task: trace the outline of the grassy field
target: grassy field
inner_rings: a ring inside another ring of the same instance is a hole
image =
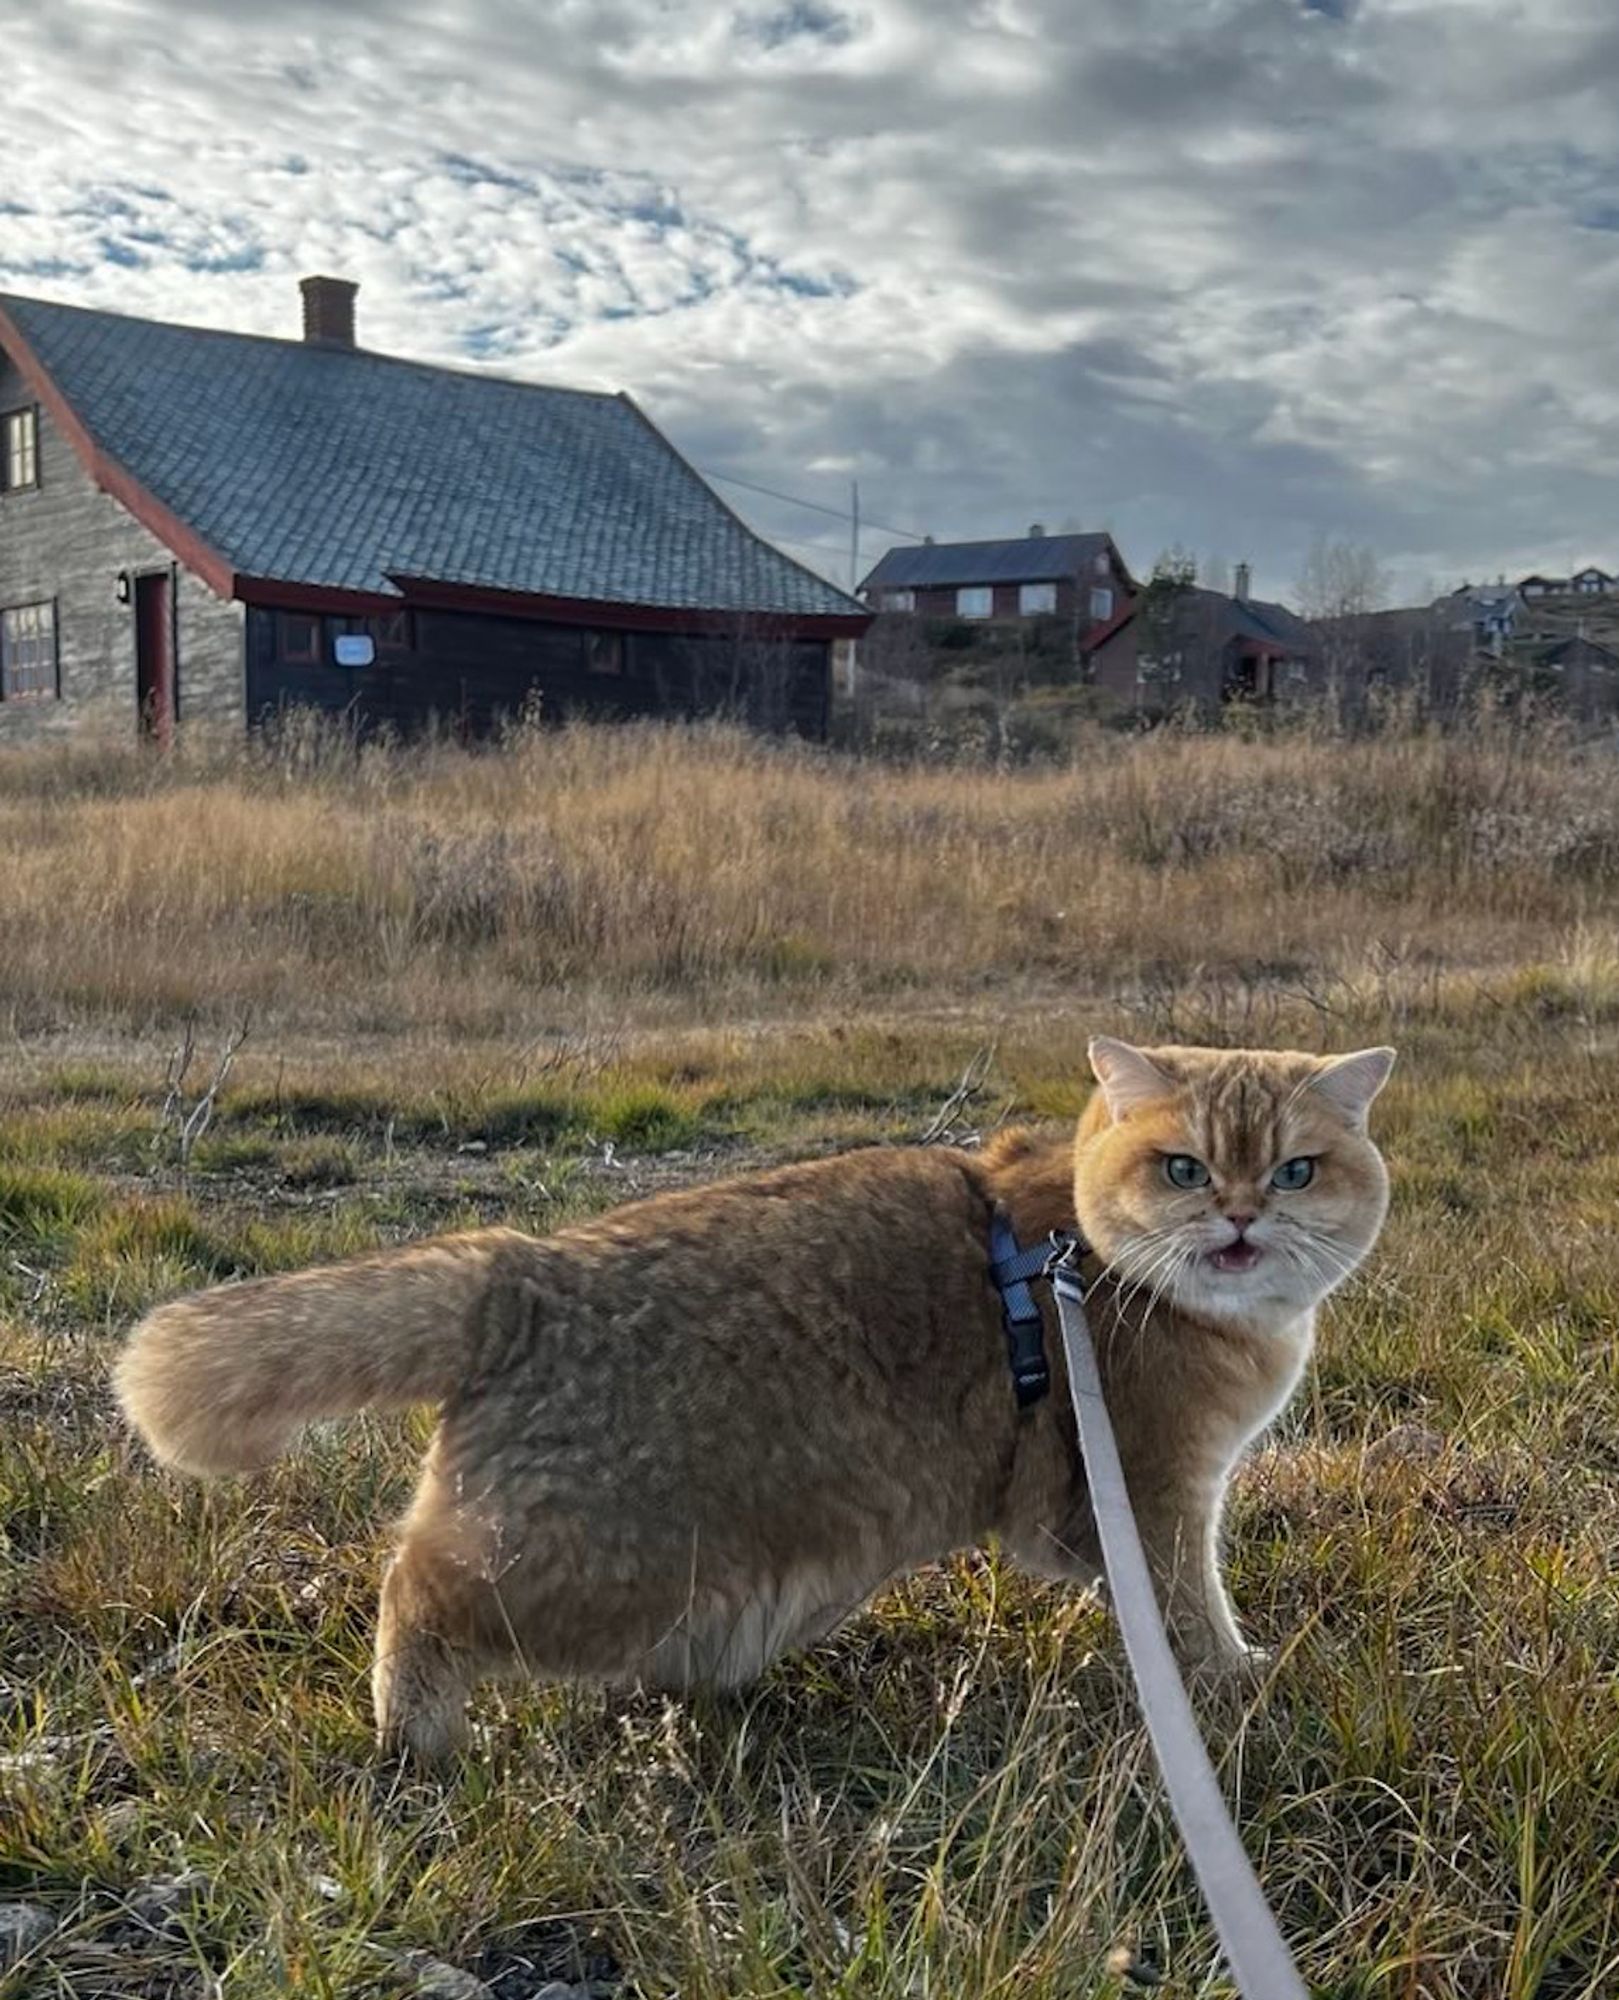
[[[200,746],[165,764],[102,751],[25,754],[0,771],[0,1726],[0,1895],[42,1911],[40,1941],[0,1995],[451,1994],[450,1966],[517,2000],[558,1979],[627,1995],[1070,2000],[1070,1996],[1228,1994],[1152,1774],[1107,1616],[977,1555],[915,1580],[741,1702],[683,1704],[575,1690],[493,1691],[480,1706],[480,1759],[448,1788],[412,1781],[373,1762],[364,1694],[378,1563],[428,1420],[345,1425],[258,1481],[207,1490],[156,1476],[111,1417],[106,1367],[132,1317],[173,1290],[481,1219],[538,1229],[666,1184],[934,1127],[975,1054],[982,1081],[942,1122],[967,1138],[1006,1117],[1071,1117],[1088,1033],[1341,1048],[1390,1039],[1403,1061],[1376,1114],[1397,1197],[1375,1266],[1330,1308],[1308,1389],[1242,1480],[1231,1524],[1233,1589],[1252,1634],[1283,1654],[1262,1690],[1205,1710],[1246,1839],[1315,1989],[1338,2000],[1609,2000],[1619,1989],[1619,1239],[1619,795],[1610,761],[1547,736],[1484,732],[1474,740],[1100,740],[1072,771],[890,770],[713,736],[526,736],[499,756],[344,754],[314,742],[243,758]],[[249,1026],[206,1131],[180,1130],[242,1020]],[[164,1074],[194,1012],[197,1054],[177,1091]]]

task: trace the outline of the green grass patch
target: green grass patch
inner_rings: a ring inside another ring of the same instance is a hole
[[[25,1166],[0,1161],[0,1240],[37,1246],[54,1246],[100,1210],[103,1199],[99,1186],[88,1176],[53,1166]]]
[[[590,1129],[628,1150],[652,1153],[672,1151],[690,1145],[704,1130],[704,1119],[688,1096],[656,1085],[634,1082],[608,1086],[592,1093],[583,1109]]]
[[[161,1298],[208,1282],[241,1274],[238,1250],[228,1237],[204,1219],[190,1200],[175,1195],[126,1200],[102,1213],[78,1232],[59,1280],[62,1295],[73,1308],[93,1323],[133,1316]]]
[[[156,1473],[117,1428],[105,1375],[127,1320],[155,1298],[213,1278],[292,1268],[467,1221],[543,1228],[612,1204],[623,1188],[585,1137],[637,1155],[764,1139],[771,1157],[857,1134],[914,1138],[1000,1023],[696,1037],[579,1077],[521,1083],[399,1059],[341,1088],[226,1106],[187,1190],[133,1194],[118,1167],[77,1168],[59,1151],[121,1108],[89,1098],[11,1111],[0,1128],[0,1213],[28,1244],[0,1332],[0,1759],[0,1812],[0,1893],[44,1902],[60,1923],[21,1991],[198,1994],[221,1976],[245,1993],[382,1994],[410,1989],[399,1953],[428,1951],[506,1993],[548,1977],[688,2000],[906,2000],[1125,1999],[1108,1955],[1125,1945],[1168,1972],[1167,1993],[1229,1992],[1148,1761],[1106,1610],[976,1555],[903,1580],[835,1639],[724,1702],[521,1685],[484,1691],[477,1759],[447,1789],[378,1772],[370,1749],[365,1689],[376,1583],[431,1420],[426,1413],[322,1427],[264,1476],[204,1488]],[[1607,2000],[1619,1987],[1619,1771],[1612,1663],[1619,1658],[1619,1231],[1619,1050],[1573,1016],[1546,1015],[1526,1048],[1526,1013],[1477,999],[1412,1031],[1376,1127],[1395,1167],[1395,1208],[1373,1266],[1325,1310],[1317,1360],[1270,1448],[1243,1473],[1227,1522],[1232,1585],[1247,1628],[1285,1658],[1246,1707],[1198,1698],[1245,1836],[1314,1992],[1350,2000]],[[1012,1029],[963,1125],[1002,1107],[1067,1119],[1084,1088],[1080,1021]],[[129,1899],[185,1868],[201,1879],[182,1923],[131,1925]],[[1332,1024],[1335,1046],[1389,1032],[1372,1012]],[[1299,1023],[1252,1035],[1233,1002],[1230,1039],[1303,1039]],[[665,1186],[692,1170],[664,1160],[639,1183]]]

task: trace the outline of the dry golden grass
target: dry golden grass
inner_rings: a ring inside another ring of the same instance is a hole
[[[321,1436],[262,1479],[205,1490],[158,1475],[112,1421],[106,1369],[132,1317],[176,1289],[480,1220],[540,1229],[670,1180],[734,1171],[762,1157],[922,1133],[977,1048],[997,1053],[961,1124],[1077,1111],[1087,1033],[1335,1047],[1392,1039],[1402,1062],[1376,1114],[1396,1202],[1375,1266],[1329,1309],[1307,1390],[1240,1485],[1232,1522],[1233,1588],[1250,1628],[1284,1656],[1247,1708],[1205,1713],[1246,1839],[1316,1992],[1336,2000],[1610,2000],[1619,1989],[1619,1230],[1619,802],[1604,758],[1548,739],[1097,742],[1070,771],[897,770],[703,734],[527,736],[499,755],[344,756],[327,743],[156,760],[75,750],[0,760],[0,983],[23,1038],[0,1059],[0,1892],[44,1911],[52,1932],[0,1994],[160,2000],[409,1992],[413,1951],[477,1969],[499,2000],[526,2000],[557,1975],[648,2000],[1124,2000],[1109,1956],[1123,1944],[1166,1970],[1173,2000],[1230,2000],[1155,1785],[1105,1614],[976,1557],[919,1578],[737,1704],[681,1704],[550,1689],[487,1694],[477,1764],[447,1789],[400,1782],[372,1762],[363,1695],[377,1570],[425,1425],[362,1421]],[[196,1004],[226,1022],[252,1002],[256,1026],[183,1179],[159,1110],[173,1015]]]
[[[521,732],[500,752],[349,750],[329,738],[234,750],[200,744],[165,762],[128,752],[42,750],[0,759],[0,1003],[18,1026],[162,1020],[192,1008],[346,1031],[501,1031],[554,1016],[559,997],[592,994],[657,1013],[777,1006],[796,997],[1058,989],[1108,994],[1210,974],[1307,983],[1377,967],[1480,969],[1544,955],[1548,938],[1607,918],[1619,883],[1619,799],[1607,754],[1501,724],[1468,737],[1240,738],[1163,733],[1143,740],[1095,735],[1065,769],[900,768],[710,731]]]

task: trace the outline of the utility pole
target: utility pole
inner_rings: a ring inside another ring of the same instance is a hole
[[[851,596],[855,593],[859,580],[859,552],[860,526],[858,481],[851,481],[851,505],[850,580],[849,587]]]

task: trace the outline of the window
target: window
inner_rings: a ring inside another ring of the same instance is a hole
[[[910,613],[915,611],[916,606],[914,589],[889,589],[883,593],[882,607],[885,611]]]
[[[1053,582],[1025,584],[1019,587],[1019,612],[1024,615],[1056,612],[1057,606],[1057,585]]]
[[[281,663],[289,665],[315,665],[321,662],[321,628],[319,618],[304,614],[282,612],[279,618],[278,651]]]
[[[993,612],[993,590],[989,587],[969,587],[958,589],[956,596],[956,612],[959,617],[965,619],[989,619]]]
[[[1096,575],[1105,577],[1111,574],[1110,556],[1104,551],[1096,555],[1094,559],[1094,571]]]
[[[586,663],[589,671],[596,674],[621,675],[624,667],[624,649],[623,634],[615,632],[587,632],[585,636]]]
[[[0,700],[53,699],[58,693],[56,617],[54,602],[41,602],[8,609],[0,614]]]
[[[375,643],[377,653],[379,657],[409,653],[414,649],[414,638],[412,614],[409,610],[403,609],[369,619],[367,627]]]
[[[3,420],[3,456],[0,460],[0,483],[7,492],[35,487],[39,484],[37,412],[32,408],[7,413]]]
[[[1100,621],[1109,618],[1113,611],[1113,594],[1110,588],[1093,587],[1089,594],[1089,607],[1091,619]]]

